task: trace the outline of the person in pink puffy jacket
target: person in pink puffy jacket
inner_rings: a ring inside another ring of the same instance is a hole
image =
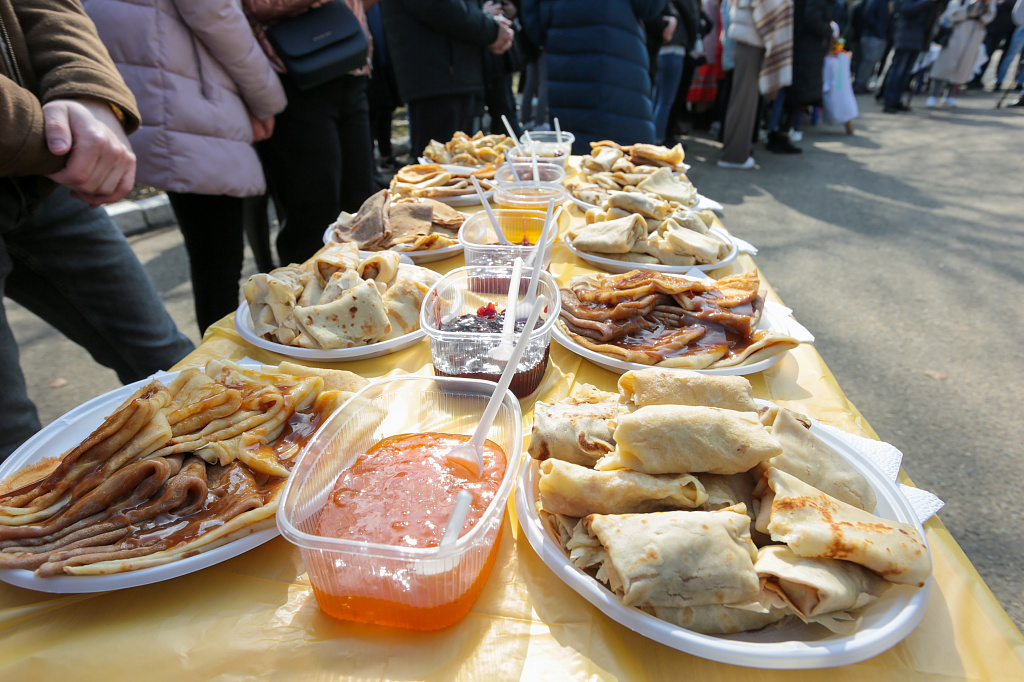
[[[263,169],[252,143],[268,138],[273,132],[274,118],[287,104],[280,80],[256,39],[238,0],[84,0],[83,4],[139,106],[143,125],[131,138],[137,157],[137,182],[166,191],[179,224],[189,256],[197,320],[200,331],[237,308],[244,251],[243,215],[246,197],[262,196],[266,189]]]

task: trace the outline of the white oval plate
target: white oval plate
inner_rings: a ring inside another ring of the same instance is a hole
[[[633,370],[648,368],[653,366],[629,362],[614,358],[581,345],[565,333],[556,323],[552,329],[553,338],[562,346],[604,368],[620,374]],[[703,374],[723,376],[738,376],[747,375],[763,371],[777,364],[789,351],[785,351],[752,364],[719,368],[694,369],[688,370]],[[788,334],[789,330],[784,321],[776,318],[775,310],[766,304],[757,328]]]
[[[237,309],[233,320],[235,329],[243,339],[254,346],[293,358],[326,362],[340,362],[373,358],[389,354],[409,347],[417,343],[425,336],[425,332],[420,329],[390,340],[353,348],[329,350],[298,348],[266,340],[257,335],[254,330],[247,302],[243,301]]]
[[[462,252],[464,247],[460,244],[456,244],[438,249],[418,251],[395,251],[401,255],[400,261],[407,264],[417,264],[433,262],[452,257]],[[322,239],[325,245],[333,242],[333,229],[329,226],[325,231]],[[377,252],[360,250],[359,253],[362,258],[367,258]]]
[[[711,264],[701,264],[685,266],[674,266],[659,264],[639,263],[623,261],[578,250],[573,245],[568,234],[564,238],[564,244],[575,256],[602,270],[613,273],[620,274],[637,269],[643,269],[672,274],[685,274],[695,269],[706,272],[729,265],[735,261],[739,253],[738,246],[728,233],[718,227],[714,227],[709,230],[731,245],[730,251],[721,261]]]
[[[697,197],[698,199],[697,203],[689,208],[696,211],[707,209],[718,211],[724,210],[723,205],[716,201],[708,198],[698,193]],[[569,195],[571,200],[584,212],[592,208],[596,208],[597,206],[581,200],[572,195],[570,191]]]
[[[0,569],[0,581],[19,587],[43,592],[67,594],[102,592],[146,585],[191,573],[235,557],[266,542],[279,534],[275,525],[206,552],[160,566],[110,575],[36,577],[32,571],[25,569]],[[0,481],[23,467],[46,457],[59,456],[68,450],[77,446],[134,392],[155,378],[167,384],[177,376],[178,372],[160,372],[147,379],[115,389],[78,406],[42,429],[19,448],[0,467]]]
[[[545,564],[570,587],[608,616],[637,633],[675,649],[703,658],[733,665],[773,669],[808,669],[848,665],[862,661],[884,652],[904,639],[922,620],[933,580],[930,576],[923,588],[892,584],[880,599],[861,610],[862,622],[853,635],[837,635],[820,626],[805,625],[799,622],[780,627],[732,635],[704,635],[681,628],[622,603],[621,599],[592,577],[571,564],[557,539],[548,532],[537,511],[538,461],[527,455],[521,469],[515,492],[516,512],[527,539]],[[924,539],[924,531],[912,508],[893,482],[866,455],[814,423],[811,431],[849,461],[873,486],[878,500],[875,515],[914,525]],[[771,404],[759,399],[758,404]]]

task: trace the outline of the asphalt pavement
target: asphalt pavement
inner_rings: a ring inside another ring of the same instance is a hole
[[[724,204],[723,221],[732,232],[759,247],[758,266],[801,322],[816,335],[816,346],[841,386],[878,434],[904,452],[904,467],[916,485],[940,495],[947,506],[938,514],[1018,627],[1024,627],[1024,519],[1020,490],[1024,477],[1024,219],[1024,108],[996,109],[998,93],[971,92],[959,97],[957,109],[925,109],[923,96],[913,101],[913,113],[883,114],[871,96],[859,97],[861,112],[851,136],[840,126],[806,126],[800,155],[774,155],[757,146],[754,170],[729,170],[716,167],[721,145],[699,134],[684,139],[691,179],[702,193]],[[20,345],[30,392],[45,424],[84,401],[118,386],[117,378],[50,327],[8,300],[4,302]],[[148,230],[129,238],[182,330],[198,342],[185,250],[175,226]],[[244,276],[256,271],[249,258]]]

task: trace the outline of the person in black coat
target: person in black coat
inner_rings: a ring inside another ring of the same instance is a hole
[[[766,147],[769,151],[780,153],[799,153],[800,149],[792,144],[787,133],[793,126],[799,113],[807,106],[820,106],[823,93],[823,73],[825,57],[828,53],[833,30],[831,24],[834,3],[830,0],[794,0],[793,33],[793,74],[792,85],[786,88],[783,95],[782,115],[774,130],[769,131]]]
[[[409,120],[411,152],[414,157],[421,154],[431,139],[447,143],[459,129],[468,133],[476,111],[476,99],[484,94],[483,50],[488,49],[499,55],[510,47],[514,36],[509,20],[486,13],[477,0],[381,0],[381,6],[387,38],[401,99],[406,102]]]
[[[896,7],[894,46],[894,53],[883,87],[883,112],[894,113],[910,110],[910,106],[902,102],[902,97],[909,84],[912,69],[920,52],[928,47],[934,23],[945,5],[938,0],[898,0]]]

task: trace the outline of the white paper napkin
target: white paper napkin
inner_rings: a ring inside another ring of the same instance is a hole
[[[770,301],[765,301],[765,307],[764,314],[770,318],[773,328],[794,338],[803,343],[813,343],[815,339],[814,335],[805,327],[792,317],[793,310],[783,305]]]
[[[737,246],[739,252],[751,255],[755,255],[758,253],[758,249],[750,243],[737,237],[734,235],[729,235]]]
[[[894,482],[913,509],[918,519],[922,524],[944,506],[944,502],[934,494],[925,490],[896,483],[903,456],[902,452],[892,445],[888,443],[855,435],[829,425],[819,423],[815,426],[822,428],[846,443],[879,466],[890,480]]]

